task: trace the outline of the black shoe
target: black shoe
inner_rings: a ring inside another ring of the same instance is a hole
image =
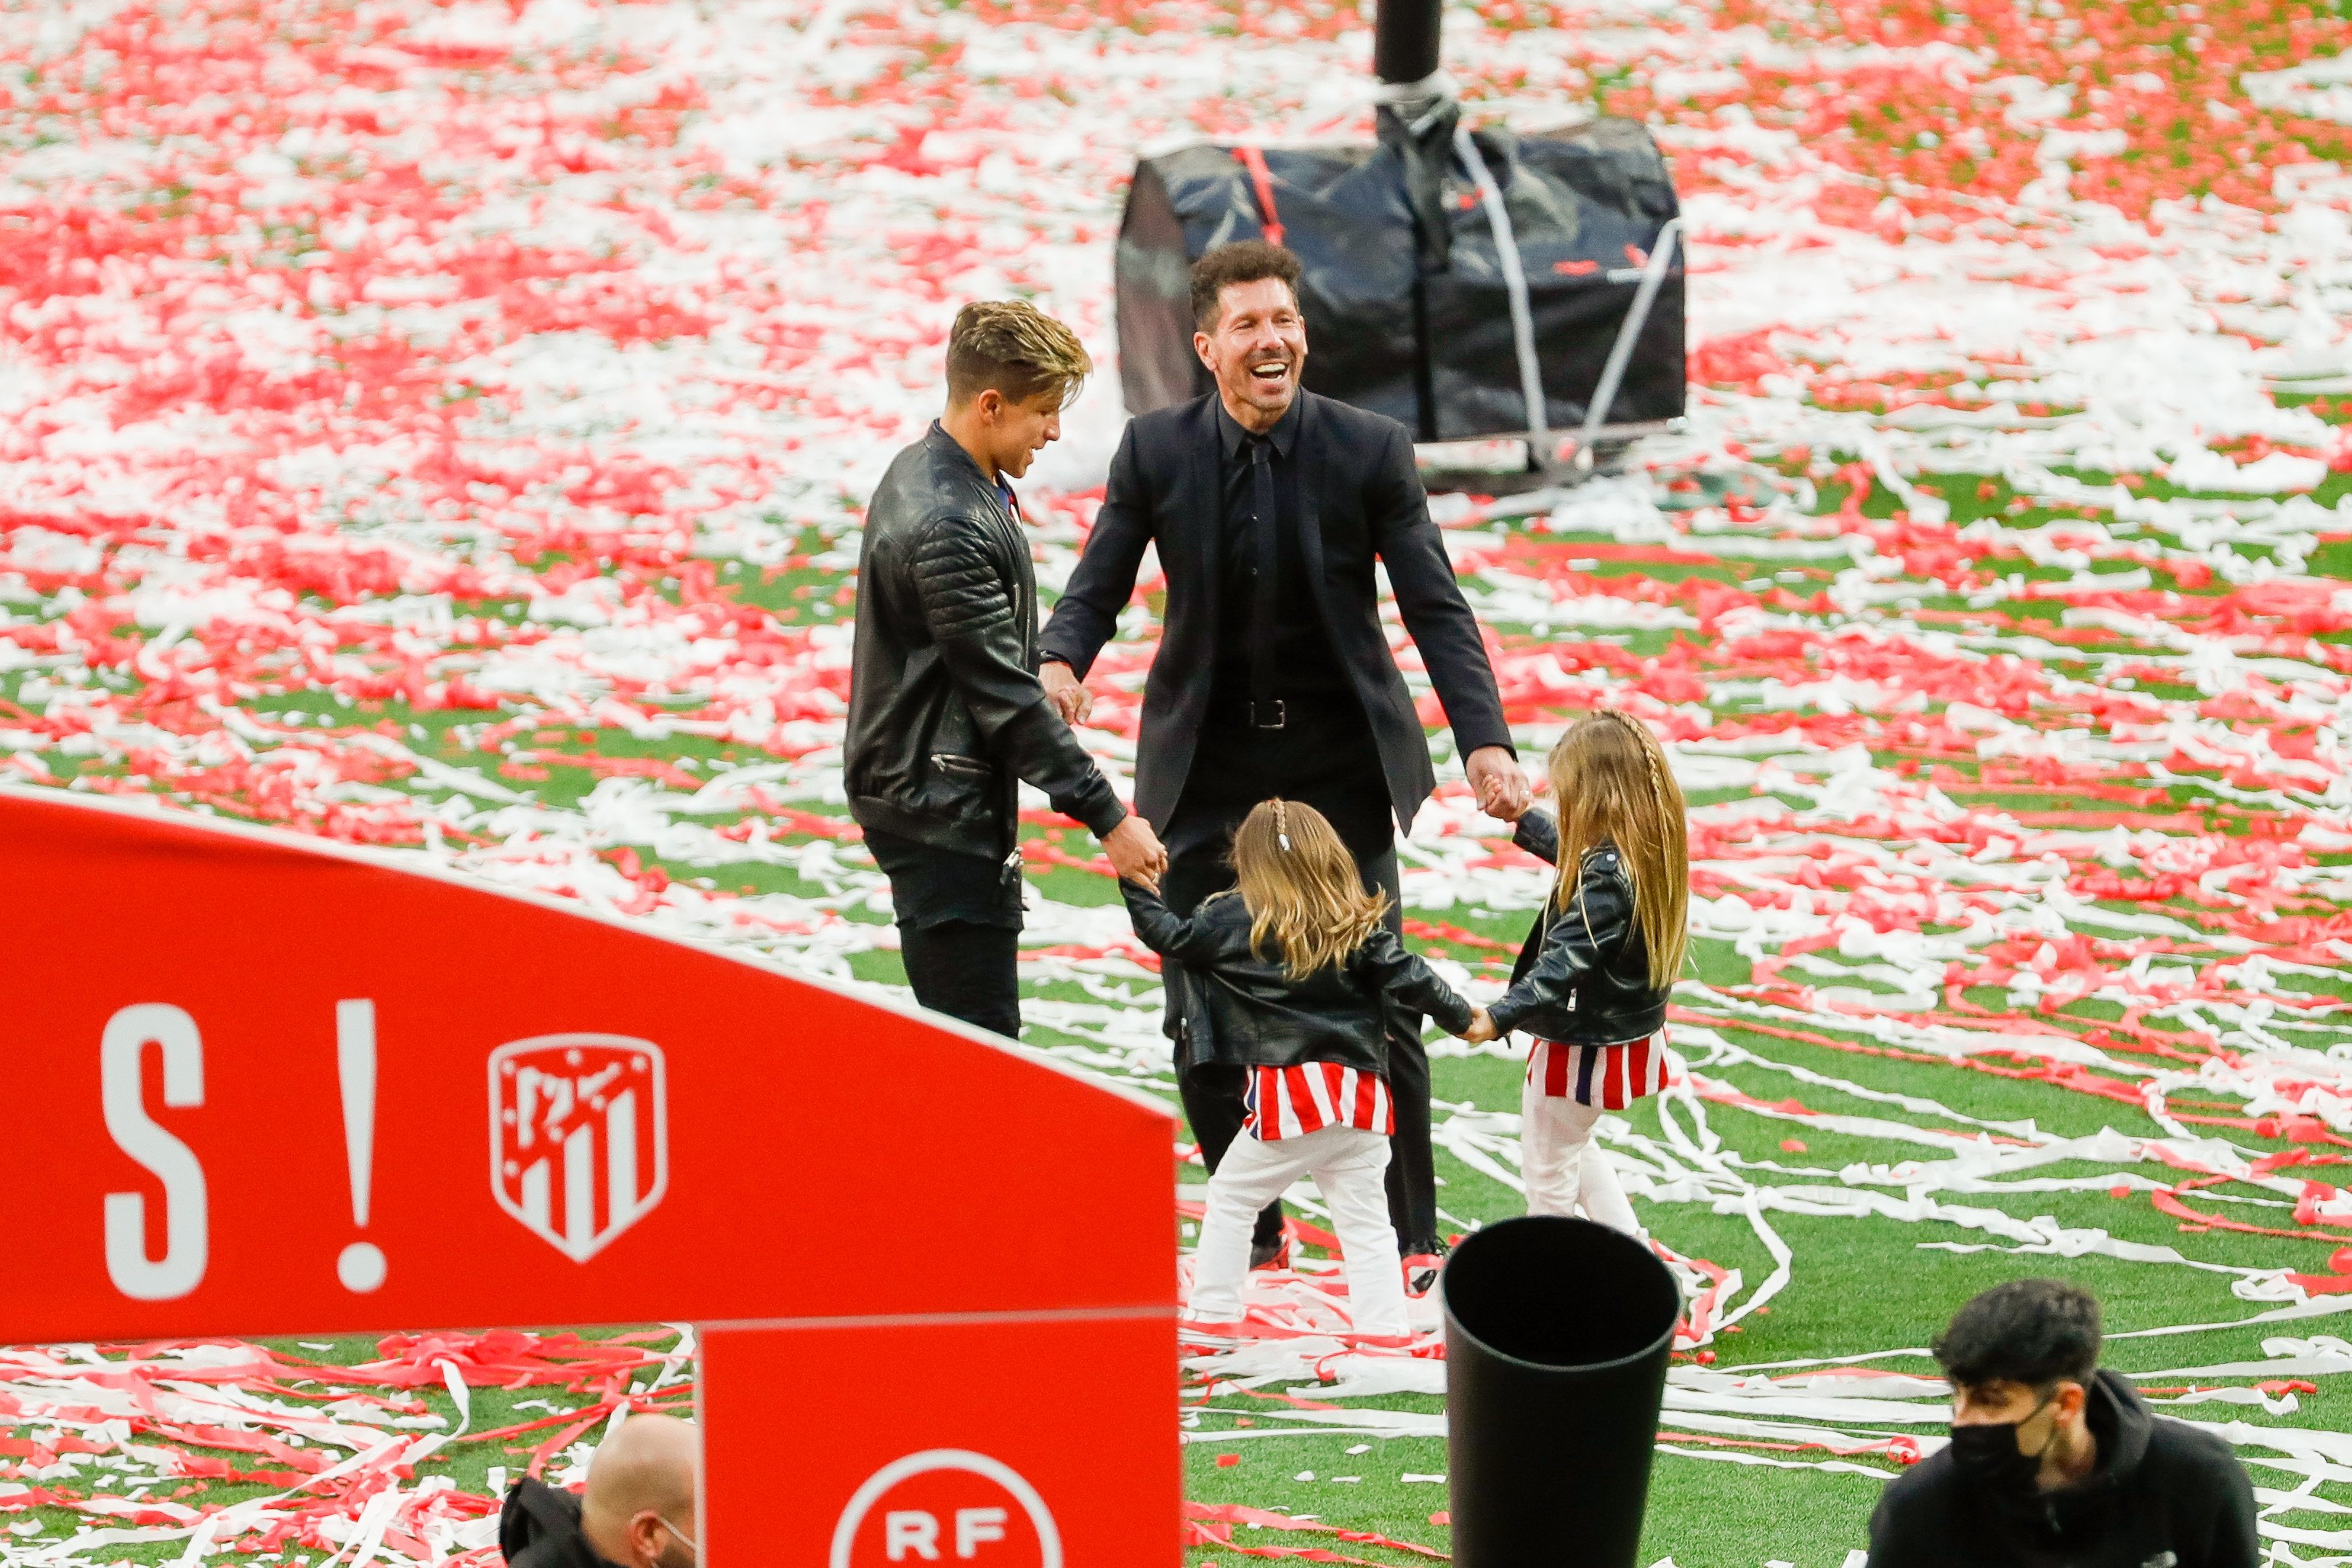
[[[1402,1262],[1408,1296],[1421,1300],[1435,1284],[1443,1268],[1443,1259],[1447,1249],[1443,1238],[1432,1237],[1420,1243],[1404,1246]]]
[[[1251,1271],[1267,1268],[1287,1268],[1290,1263],[1290,1242],[1286,1235],[1271,1243],[1253,1242],[1249,1266]]]

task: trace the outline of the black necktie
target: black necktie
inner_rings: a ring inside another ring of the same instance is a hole
[[[1265,437],[1252,436],[1247,442],[1252,468],[1253,540],[1255,555],[1251,659],[1252,724],[1260,727],[1279,727],[1286,718],[1276,705],[1277,681],[1275,653],[1278,568],[1277,520],[1272,468],[1273,446]]]

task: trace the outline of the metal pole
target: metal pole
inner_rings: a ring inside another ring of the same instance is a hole
[[[1433,75],[1439,68],[1440,0],[1378,0],[1374,59],[1374,72],[1381,83],[1399,85],[1416,83]]]
[[[1530,301],[1519,252],[1505,199],[1469,129],[1456,126],[1455,152],[1472,174],[1488,217],[1507,291],[1531,450],[1541,461],[1549,444],[1547,406],[1534,333]]]
[[[1575,462],[1580,468],[1590,470],[1594,461],[1593,447],[1598,433],[1604,425],[1637,341],[1664,279],[1683,226],[1679,215],[1663,225],[1642,276],[1634,298],[1610,353],[1580,436]]]

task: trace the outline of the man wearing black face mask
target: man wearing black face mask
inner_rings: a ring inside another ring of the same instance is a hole
[[[2026,1279],[1994,1288],[1964,1305],[1934,1349],[1954,1389],[1952,1443],[1891,1484],[1870,1524],[1869,1568],[2253,1568],[2260,1561],[2252,1485],[2225,1441],[2189,1424],[2153,1416],[2126,1378],[2097,1367],[2102,1335],[2096,1299],[2062,1281]]]

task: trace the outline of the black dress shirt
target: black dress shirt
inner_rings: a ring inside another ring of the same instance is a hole
[[[1213,708],[1223,715],[1241,708],[1253,697],[1253,661],[1263,658],[1269,668],[1266,693],[1293,703],[1356,702],[1316,600],[1299,533],[1296,447],[1301,416],[1297,399],[1264,437],[1243,428],[1220,404],[1215,412],[1221,448],[1223,567],[1218,599],[1218,650],[1212,696]],[[1269,445],[1276,504],[1276,592],[1275,632],[1269,647],[1258,648],[1253,625],[1258,571],[1254,490],[1254,443]]]

